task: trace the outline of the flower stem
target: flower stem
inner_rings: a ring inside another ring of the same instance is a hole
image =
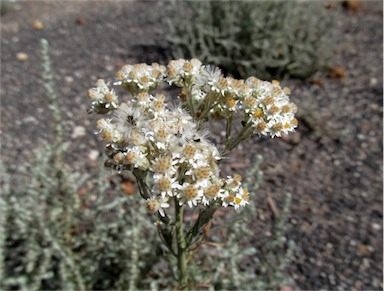
[[[175,211],[176,223],[175,225],[176,229],[177,251],[178,270],[179,280],[179,285],[181,290],[188,290],[188,280],[187,257],[187,246],[185,237],[183,224],[184,210],[185,205],[180,206],[176,198],[175,199]]]
[[[245,124],[243,128],[238,134],[237,136],[231,139],[227,139],[225,149],[228,153],[234,148],[241,142],[246,139],[251,135],[253,130],[249,124]]]
[[[185,84],[186,94],[187,94],[188,106],[191,113],[191,115],[195,121],[196,116],[195,114],[195,110],[193,102],[192,87],[190,84]]]

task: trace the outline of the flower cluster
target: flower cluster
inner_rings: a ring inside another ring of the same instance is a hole
[[[192,207],[200,205],[211,205],[232,206],[236,209],[247,204],[249,199],[248,191],[241,186],[241,177],[236,175],[224,179],[220,178],[219,164],[222,157],[216,146],[207,139],[208,132],[203,128],[203,123],[209,119],[219,117],[225,119],[229,125],[234,119],[234,115],[240,112],[243,126],[242,133],[234,137],[228,130],[226,143],[228,151],[237,145],[240,141],[254,133],[273,136],[280,136],[282,132],[292,131],[298,125],[294,115],[297,107],[289,101],[287,88],[281,89],[278,83],[262,81],[252,77],[244,81],[223,76],[218,68],[203,65],[197,59],[187,60],[180,59],[170,62],[167,68],[156,63],[151,65],[141,64],[124,66],[116,75],[115,85],[119,85],[130,93],[130,99],[118,105],[117,95],[103,80],[99,80],[96,87],[89,90],[89,95],[92,100],[91,112],[106,113],[113,111],[107,118],[100,119],[97,124],[100,134],[107,144],[106,151],[108,158],[105,165],[119,171],[127,170],[132,172],[138,180],[146,182],[148,174],[152,177],[152,184],[148,187],[151,191],[142,191],[142,195],[147,201],[148,209],[152,212],[159,212],[163,217],[172,200],[181,205],[186,204]],[[151,93],[161,82],[182,87],[180,96],[181,106],[171,106],[167,103],[166,96],[160,93],[156,94]]]
[[[296,104],[289,102],[290,89],[286,87],[282,89],[278,81],[269,82],[260,80],[255,77],[250,77],[244,81],[228,77],[224,77],[219,68],[210,66],[204,66],[197,60],[193,59],[189,61],[181,59],[176,61],[171,61],[168,66],[168,72],[169,82],[181,87],[185,87],[187,83],[192,83],[193,85],[189,92],[193,108],[197,109],[195,117],[199,119],[215,117],[220,117],[226,119],[231,118],[237,114],[243,114],[244,124],[251,126],[253,130],[252,134],[269,135],[272,137],[281,136],[281,133],[286,133],[294,131],[298,123],[294,115],[297,110]],[[180,96],[181,101],[187,102],[186,93],[184,90]]]

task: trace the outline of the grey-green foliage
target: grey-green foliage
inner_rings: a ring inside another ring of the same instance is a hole
[[[209,290],[277,290],[284,286],[288,285],[293,286],[294,282],[287,273],[286,266],[291,260],[293,248],[293,242],[286,238],[287,225],[286,223],[291,201],[291,195],[286,193],[286,196],[280,218],[271,225],[271,229],[265,231],[270,232],[271,236],[258,233],[251,227],[253,223],[258,223],[254,220],[257,208],[254,202],[246,207],[234,217],[228,217],[222,223],[225,227],[219,227],[224,233],[224,235],[211,237],[216,242],[212,245],[204,245],[201,249],[203,261],[196,267],[197,279],[201,282],[206,282]],[[250,193],[255,193],[259,186],[262,178],[262,173],[259,169],[259,165],[262,157],[258,156],[249,170],[246,178],[244,182],[245,187],[248,188]]]
[[[326,10],[321,1],[174,1],[168,19],[169,34],[167,36],[167,45],[172,58],[186,58],[195,57],[206,63],[213,64],[223,69],[229,74],[245,78],[251,75],[264,79],[281,78],[285,76],[304,78],[308,77],[329,64],[334,53],[335,43],[335,11]]]
[[[47,143],[35,152],[34,159],[27,165],[14,168],[1,164],[0,235],[0,278],[2,290],[15,289],[29,290],[48,289],[54,290],[127,289],[148,288],[141,283],[142,274],[147,273],[160,256],[156,254],[158,243],[154,236],[154,227],[147,215],[145,206],[139,197],[126,195],[120,190],[118,181],[113,182],[106,171],[100,171],[100,176],[94,179],[73,169],[64,163],[65,158],[64,153],[70,146],[63,138],[62,116],[55,91],[48,53],[48,43],[43,40],[42,47],[44,70],[44,83],[55,123],[54,129],[54,142]]]
[[[140,281],[144,274],[150,271],[152,265],[158,260],[162,250],[157,248],[159,244],[156,238],[155,228],[147,214],[145,204],[137,195],[128,196],[116,187],[112,187],[107,172],[101,170],[100,176],[95,180],[70,169],[64,169],[58,189],[58,177],[52,176],[52,166],[50,166],[51,149],[47,147],[37,153],[36,160],[31,166],[24,169],[19,168],[17,181],[21,186],[10,185],[12,182],[9,176],[3,176],[0,204],[2,208],[1,251],[4,259],[1,275],[3,289],[18,288],[24,290],[53,289],[67,290],[116,289],[122,290],[126,289],[135,290],[140,286],[146,288]],[[81,189],[88,189],[83,195]]]

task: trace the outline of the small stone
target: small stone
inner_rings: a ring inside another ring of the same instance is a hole
[[[381,229],[381,225],[377,223],[372,223],[371,226],[374,230],[380,230]]]
[[[73,138],[77,138],[85,135],[86,133],[85,128],[81,126],[76,126],[73,131],[71,137]]]
[[[363,258],[363,266],[367,268],[369,268],[371,264],[370,265],[370,260],[367,258]]]
[[[264,212],[262,209],[259,209],[258,212],[258,217],[261,221],[265,221],[265,217]]]
[[[370,81],[370,85],[373,86],[377,85],[378,83],[378,82],[377,78],[371,78]]]
[[[29,57],[28,54],[27,54],[23,52],[20,52],[16,54],[16,56],[17,60],[22,62],[27,61]]]
[[[33,25],[34,29],[38,30],[42,30],[44,28],[42,22],[38,20],[37,20],[35,21],[34,21]]]
[[[87,21],[86,20],[85,18],[81,17],[77,17],[75,23],[79,25],[85,25]]]
[[[71,76],[65,76],[64,78],[67,83],[72,83],[74,80],[75,79]]]
[[[364,255],[368,254],[369,253],[369,249],[366,245],[362,244],[359,244],[357,249],[359,254]]]
[[[99,156],[99,152],[96,150],[91,150],[88,155],[88,158],[93,161],[94,161],[98,160]]]

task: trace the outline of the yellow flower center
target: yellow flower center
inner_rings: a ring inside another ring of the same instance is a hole
[[[297,126],[298,124],[298,120],[295,118],[294,117],[291,121],[291,123],[293,126]]]
[[[264,104],[268,105],[273,104],[274,100],[273,96],[268,96],[263,100],[264,102]]]
[[[274,131],[278,132],[282,130],[283,128],[283,124],[279,122],[280,123],[275,124],[272,128]]]
[[[111,142],[113,141],[113,135],[111,131],[104,131],[102,134],[102,138],[106,141]]]
[[[159,210],[160,206],[158,201],[154,199],[152,200],[148,200],[147,203],[147,209],[151,212],[153,213]]]
[[[255,110],[254,114],[253,112],[254,117],[259,118],[261,118],[263,115],[263,111],[260,109],[256,109],[258,110]]]
[[[138,157],[137,158],[137,154],[133,152],[128,152],[125,157],[125,160],[130,164],[132,164],[136,162]]]
[[[211,168],[208,166],[202,166],[197,169],[196,177],[199,179],[205,179],[209,178],[209,177],[211,173]]]
[[[284,114],[291,112],[290,111],[290,106],[288,105],[284,105],[281,109],[281,113]]]
[[[211,198],[215,198],[217,194],[221,187],[218,185],[210,185],[212,186],[208,186],[204,191],[204,193],[207,197]]]
[[[108,102],[109,102],[113,101],[113,95],[110,93],[108,93],[104,95],[104,99]]]
[[[243,190],[243,194],[242,197],[244,200],[249,201],[249,194],[247,190],[247,189],[244,188]]]
[[[183,191],[184,196],[187,200],[191,200],[197,197],[198,195],[198,189],[196,188],[192,185],[188,185]]]
[[[235,196],[231,194],[230,195],[226,197],[226,200],[231,203],[235,201]]]
[[[257,126],[256,125],[258,131],[260,132],[264,131],[266,127],[266,123],[262,121],[263,122],[258,123]]]
[[[250,97],[246,97],[244,101],[245,105],[250,108],[251,108],[255,105],[256,101],[256,98],[249,96]]]
[[[235,200],[236,205],[237,204],[241,204],[242,200],[242,198],[240,197],[236,197]]]
[[[232,98],[231,98],[226,101],[228,102],[226,102],[229,107],[234,107],[236,105],[236,101]]]
[[[165,156],[160,158],[159,158],[157,162],[156,163],[155,168],[157,172],[164,173],[168,171],[172,168],[171,158],[169,156]]]
[[[184,156],[188,158],[192,158],[195,154],[196,153],[196,149],[193,145],[189,144],[187,144],[184,148],[182,152]]]
[[[276,114],[279,110],[280,109],[276,106],[274,105],[269,109],[271,110],[269,110],[271,114]]]
[[[163,178],[160,178],[158,182],[158,186],[160,191],[165,191],[170,189],[171,187],[171,181],[170,179],[166,177],[161,177]]]

